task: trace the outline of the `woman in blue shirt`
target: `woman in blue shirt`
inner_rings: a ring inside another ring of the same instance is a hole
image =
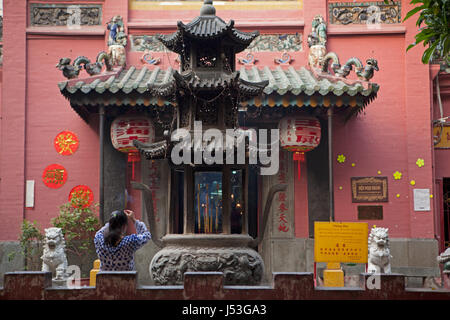
[[[100,261],[100,271],[130,271],[135,270],[134,259],[134,253],[151,239],[151,235],[144,223],[134,218],[134,212],[130,210],[124,210],[122,211],[114,211],[111,215],[110,221],[96,233],[94,240],[96,251]],[[126,235],[127,227],[129,222],[133,223],[136,230],[136,234]]]

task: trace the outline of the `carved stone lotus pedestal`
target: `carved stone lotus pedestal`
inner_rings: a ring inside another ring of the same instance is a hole
[[[223,235],[219,234],[191,235],[182,234],[176,235],[167,235],[161,239],[166,246],[155,255],[150,264],[149,270],[152,277],[156,284],[161,285],[182,285],[184,280],[184,272],[202,272],[211,271],[224,273],[224,283],[228,285],[256,285],[261,282],[264,272],[264,265],[261,256],[254,250],[248,246],[254,239],[247,235]]]
[[[134,145],[148,161],[170,159],[171,181],[169,208],[165,215],[169,233],[160,239],[157,235],[152,192],[146,184],[131,181],[133,188],[143,191],[143,197],[153,241],[161,249],[154,257],[148,270],[157,285],[183,285],[185,272],[223,272],[226,285],[256,285],[261,282],[264,272],[263,258],[254,250],[263,239],[272,201],[276,192],[287,190],[287,185],[272,186],[267,195],[263,213],[253,212],[255,218],[250,220],[249,193],[250,160],[246,152],[241,153],[244,159],[240,159],[238,145],[233,143],[233,155],[224,162],[211,159],[205,154],[214,149],[214,157],[225,151],[227,158],[230,147],[212,147],[219,141],[214,138],[212,144],[185,140],[169,139],[175,131],[174,126],[171,133],[169,129],[162,140],[146,144],[133,140]],[[151,94],[166,99],[175,99],[179,109],[172,123],[194,135],[206,133],[207,127],[213,128],[223,136],[228,130],[239,131],[239,102],[261,95],[269,80],[251,82],[241,79],[235,68],[236,54],[245,50],[259,34],[258,32],[243,32],[234,28],[234,21],[227,23],[215,15],[216,11],[211,0],[205,0],[198,17],[187,24],[177,22],[177,31],[170,35],[161,35],[157,38],[171,51],[180,55],[180,70],[172,73],[170,84],[148,86]],[[261,221],[260,231],[255,239],[248,235],[249,222]],[[181,146],[184,158],[180,162],[172,154],[178,154]],[[197,154],[204,154],[198,160]],[[244,148],[251,149],[243,143]],[[254,163],[260,167],[264,164]],[[198,122],[202,124],[199,129]]]

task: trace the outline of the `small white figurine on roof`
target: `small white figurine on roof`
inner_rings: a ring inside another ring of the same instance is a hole
[[[115,15],[107,25],[107,29],[110,31],[108,41],[108,53],[110,56],[112,65],[115,65],[125,67],[126,65],[126,52],[125,48],[127,44],[127,34],[126,36],[123,20],[120,15]]]

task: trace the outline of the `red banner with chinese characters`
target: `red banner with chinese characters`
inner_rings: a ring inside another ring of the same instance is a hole
[[[281,191],[275,194],[272,205],[272,210],[273,214],[272,219],[272,238],[290,238],[294,237],[295,230],[293,213],[295,208],[292,207],[293,201],[293,188],[292,188],[294,176],[293,175],[293,163],[289,152],[280,149],[279,158],[279,169],[276,175],[271,176],[270,181],[270,185],[287,184],[288,188],[284,191]]]
[[[55,137],[54,142],[54,146],[57,152],[62,155],[71,155],[76,152],[79,146],[79,141],[77,136],[73,132],[69,131],[65,131],[61,132]]]
[[[287,233],[290,229],[290,224],[288,220],[287,213],[288,215],[288,209],[287,192],[283,191],[279,192],[275,199],[275,207],[276,213],[278,217],[278,231],[280,232]],[[288,168],[287,157],[285,152],[280,152],[279,163],[279,170],[276,179],[278,184],[288,184]]]
[[[91,189],[87,186],[83,185],[78,185],[71,190],[69,196],[69,201],[71,202],[72,206],[80,208],[86,208],[90,206],[92,204],[93,200],[93,193]]]
[[[42,177],[43,182],[47,187],[55,189],[59,188],[63,186],[67,180],[67,170],[62,166],[58,164],[52,164],[48,166],[47,166],[44,171]]]

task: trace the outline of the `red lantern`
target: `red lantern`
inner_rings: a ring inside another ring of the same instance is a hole
[[[289,151],[293,152],[293,160],[297,161],[298,167],[298,179],[300,179],[300,163],[305,160],[304,153],[312,150],[319,145],[321,137],[321,131],[320,122],[315,117],[309,116],[290,116],[282,119],[279,122],[280,138],[281,147]]]
[[[150,143],[154,141],[155,131],[153,124],[149,118],[137,115],[124,115],[116,118],[111,125],[111,140],[115,149],[128,154],[128,162],[132,162],[132,179],[134,179],[134,163],[140,161],[139,151],[133,144],[133,140],[137,140],[146,143]]]

